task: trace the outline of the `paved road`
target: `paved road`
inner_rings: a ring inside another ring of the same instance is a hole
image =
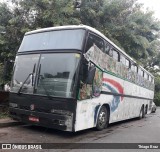
[[[83,131],[82,131],[75,133],[66,132],[50,129],[41,127],[24,125],[11,127],[3,128],[0,129],[0,143],[24,143],[28,142],[35,143],[160,143],[160,108],[158,108],[155,114],[150,114],[146,116],[146,118],[140,120],[136,119],[134,119],[117,123],[113,124],[112,124],[106,129],[102,131],[95,131],[94,129],[90,129]],[[57,151],[72,151],[74,152],[79,150],[73,149],[75,150],[54,150]],[[97,150],[100,151],[118,151],[116,150]],[[126,152],[129,150],[119,150],[119,152]],[[89,151],[93,152],[94,150],[90,149],[92,150],[82,150],[87,152]],[[160,151],[160,149],[158,150],[148,150],[151,151]],[[140,151],[138,150],[130,150],[133,151]],[[147,151],[145,150],[139,150],[142,151]],[[52,150],[47,150],[50,151],[54,151]]]

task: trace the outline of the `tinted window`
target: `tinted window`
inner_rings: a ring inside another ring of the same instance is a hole
[[[80,30],[81,29],[77,30],[67,30],[53,31],[49,31],[41,33],[37,33],[29,35],[26,35],[23,40],[18,52],[30,51],[37,50],[41,50],[58,49],[80,49],[82,48],[83,40],[85,34],[85,30]]]
[[[121,54],[120,58],[120,62],[124,65],[125,65],[125,57]]]
[[[138,74],[141,76],[143,76],[143,72],[140,67],[139,69],[138,67]]]
[[[144,78],[147,79],[148,79],[148,75],[145,71],[144,73]]]
[[[40,64],[38,77],[37,94],[48,95],[62,97],[73,97],[74,86],[76,75],[77,68],[79,63],[80,56],[79,54],[71,53],[64,53],[60,54],[56,53],[54,54],[42,54],[41,58],[40,59]]]
[[[128,69],[130,66],[130,61],[127,59],[126,58],[126,63],[125,64],[127,67]]]
[[[153,84],[154,82],[154,78],[152,76],[151,81]]]
[[[135,71],[135,66],[133,65],[131,65],[131,70],[134,71]]]
[[[142,75],[144,78],[145,73],[142,69]]]
[[[95,44],[98,48],[104,52],[104,41],[102,39],[95,35],[91,34],[90,33],[87,41],[86,49],[85,50],[87,51]]]
[[[139,73],[138,72],[138,68],[139,67],[135,66],[135,72]]]
[[[113,49],[113,57],[117,62],[119,59],[119,53]]]
[[[137,66],[133,65],[131,65],[131,70],[135,72],[137,72]]]
[[[104,52],[107,54],[109,54],[110,49],[110,45],[107,43],[105,43],[105,48]]]
[[[21,91],[21,92],[28,93],[33,93],[33,85],[35,81],[35,70],[37,67],[38,62],[40,55],[38,54],[34,54],[30,55],[21,55],[16,57],[15,64],[14,75],[13,75],[11,91],[18,92],[23,83],[24,83],[24,85]]]
[[[109,51],[109,56],[113,57],[113,50],[111,48]]]

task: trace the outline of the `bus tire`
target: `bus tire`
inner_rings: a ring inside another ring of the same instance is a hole
[[[145,110],[145,116],[148,112],[148,105],[146,105]]]
[[[145,116],[145,111],[144,106],[142,106],[140,111],[139,118],[140,119],[144,118]]]
[[[105,106],[102,106],[99,112],[97,119],[96,129],[100,131],[107,127],[108,125],[108,118],[109,120],[108,112]]]

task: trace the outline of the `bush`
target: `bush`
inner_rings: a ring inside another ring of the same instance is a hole
[[[0,85],[3,81],[3,67],[1,63],[0,64]]]
[[[157,106],[160,106],[160,92],[155,92],[155,94],[154,101]]]
[[[160,106],[160,75],[156,75],[155,78],[155,92],[154,101],[157,106]]]
[[[7,106],[0,106],[0,119],[3,118],[5,118],[9,116],[9,107]]]

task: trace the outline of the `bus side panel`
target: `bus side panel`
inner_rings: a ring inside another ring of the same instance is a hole
[[[126,80],[127,81],[123,80],[122,79],[112,75],[105,73],[104,72],[103,79],[103,86],[102,91],[106,92],[107,95],[108,91],[107,89],[109,89],[109,92],[116,93],[124,96],[114,96],[114,99],[110,105],[111,112],[110,117],[110,123],[118,121],[132,118],[137,117],[139,116],[140,110],[142,106],[143,105],[149,107],[150,107],[151,102],[153,99],[154,95],[154,91],[139,86]]]
[[[147,112],[150,113],[148,112],[152,109],[149,109],[151,103],[154,97],[154,91],[148,89],[144,87],[139,86],[133,83],[126,81],[125,81],[124,85],[124,89],[125,95],[128,95],[128,97],[124,98],[124,104],[126,108],[124,108],[124,110],[128,110],[129,111],[128,113],[128,117],[131,118],[138,116],[139,116],[140,110],[143,104],[144,106],[144,107],[148,106]],[[126,118],[125,116],[124,118]]]
[[[103,81],[102,94],[98,97],[94,97],[91,99],[84,100],[80,101],[77,101],[76,120],[75,127],[75,131],[81,130],[94,127],[96,126],[96,122],[98,114],[100,107],[104,104],[108,104],[110,108],[110,118],[109,123],[113,123],[114,122],[132,118],[140,116],[139,115],[139,113],[142,105],[144,104],[144,106],[148,105],[149,108],[151,101],[153,98],[154,92],[145,88],[139,86],[135,84],[112,75],[104,72],[103,77]],[[147,99],[144,98],[149,98]]]
[[[75,127],[75,131],[81,130],[94,127],[96,126],[96,124],[98,113],[102,105],[107,104],[109,105],[110,109],[111,112],[113,113],[112,116],[113,117],[117,118],[117,115],[120,115],[121,118],[121,114],[118,108],[117,108],[119,104],[119,96],[114,96],[111,94],[102,94],[98,97],[93,97],[93,98],[80,101],[77,101],[76,119]],[[122,92],[124,81],[124,80],[111,75],[112,81],[110,81],[109,76],[105,77],[103,75],[103,84],[102,91],[114,93],[118,93],[116,89],[116,86],[113,88],[108,85],[107,82],[108,81],[119,86],[121,89]],[[120,106],[124,106],[121,103]],[[123,109],[123,107],[122,108],[119,109]],[[117,102],[118,100],[118,104]]]
[[[120,94],[125,94],[124,89],[124,85],[125,81],[122,79],[117,77],[110,74],[104,73],[103,76],[103,82],[102,91],[107,97],[112,96],[112,100],[111,100],[107,102],[110,106],[110,118],[109,123],[113,122],[113,120],[118,121],[118,120],[123,118],[124,113],[123,108],[124,110],[124,105],[122,101],[124,100],[124,97],[120,96]]]
[[[89,128],[95,127],[96,126],[96,122],[98,113],[101,106],[101,105],[105,104],[105,103],[113,100],[113,96],[107,96],[103,94],[99,95],[101,96],[95,98],[83,100],[81,101],[77,101],[76,119],[75,126],[75,131],[83,130]]]

